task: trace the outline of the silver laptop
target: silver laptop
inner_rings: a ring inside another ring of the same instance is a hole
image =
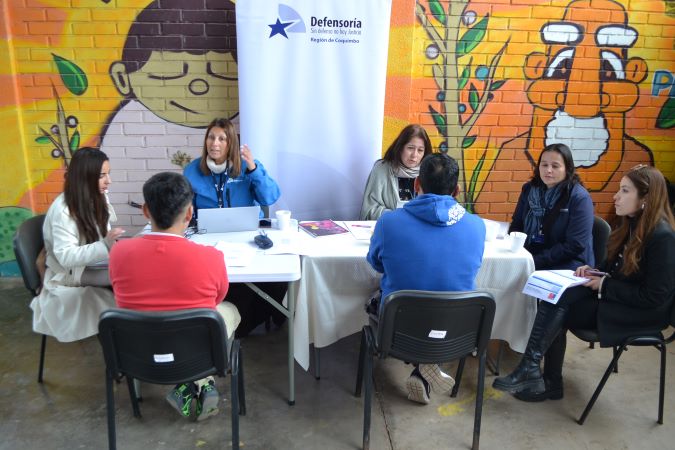
[[[220,233],[257,230],[259,226],[260,206],[252,206],[250,207],[212,208],[198,209],[198,229],[206,233]]]

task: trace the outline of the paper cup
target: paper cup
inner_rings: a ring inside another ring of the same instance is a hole
[[[485,241],[488,242],[495,240],[497,238],[500,226],[500,224],[496,222],[484,219],[485,226],[486,228]]]
[[[524,247],[527,236],[525,233],[519,232],[512,232],[509,234],[510,244],[510,251],[515,253]]]
[[[276,213],[277,225],[278,229],[284,231],[290,229],[291,216],[291,212],[288,210],[277,210]]]

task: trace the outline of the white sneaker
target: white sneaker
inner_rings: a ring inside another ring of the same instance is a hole
[[[451,376],[443,372],[437,364],[419,364],[419,371],[422,377],[428,382],[435,393],[444,394],[448,392],[453,388],[455,381]]]
[[[422,377],[413,372],[408,378],[406,382],[406,386],[409,400],[424,404],[429,404],[430,400],[429,393],[430,390],[429,385]]]

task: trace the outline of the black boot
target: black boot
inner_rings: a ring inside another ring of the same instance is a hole
[[[521,401],[530,402],[539,402],[547,400],[559,400],[563,398],[563,391],[562,368],[566,346],[566,329],[560,332],[547,351],[544,357],[544,371],[543,375],[545,384],[545,390],[540,393],[533,392],[529,390],[522,391],[514,394],[514,397]]]
[[[529,391],[534,394],[543,393],[546,389],[540,367],[540,363],[546,351],[562,329],[567,315],[567,310],[545,302],[541,302],[533,326],[528,343],[520,363],[512,373],[506,376],[496,378],[493,383],[493,388],[515,394],[524,391]]]

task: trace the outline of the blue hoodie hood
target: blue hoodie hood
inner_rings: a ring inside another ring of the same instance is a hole
[[[404,210],[421,220],[436,226],[446,227],[454,225],[462,219],[466,212],[465,208],[458,204],[454,198],[448,195],[423,194],[410,201],[404,205]]]

